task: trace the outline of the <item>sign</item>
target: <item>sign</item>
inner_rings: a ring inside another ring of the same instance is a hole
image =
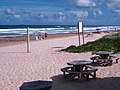
[[[78,28],[79,32],[83,32],[83,23],[82,22],[78,22],[78,24],[79,30]]]
[[[81,42],[80,38],[80,34],[82,34],[83,43],[84,45],[84,36],[83,27],[83,23],[82,22],[78,22],[78,33],[79,45],[80,47],[80,40]]]

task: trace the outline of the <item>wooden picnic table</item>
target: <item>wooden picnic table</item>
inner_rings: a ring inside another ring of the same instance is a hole
[[[101,59],[106,59],[114,52],[103,51],[100,51],[96,52],[96,55],[99,55]]]
[[[80,60],[76,60],[74,61],[69,62],[66,64],[71,65],[73,65],[73,67],[75,71],[79,71],[83,70],[83,69],[86,65],[90,65],[92,63],[90,61]]]
[[[94,61],[92,62],[95,63],[95,60],[97,64],[106,66],[107,65],[112,65],[112,61],[111,54],[113,54],[113,52],[105,51],[100,51],[96,52],[97,53],[95,54],[100,56],[95,56],[90,59]]]
[[[68,76],[73,79],[77,78],[78,79],[83,78],[87,80],[89,80],[89,76],[93,76],[91,77],[96,78],[96,71],[99,69],[92,67],[94,66],[89,65],[92,63],[90,61],[80,60],[74,60],[76,61],[72,61],[67,63],[68,65],[72,65],[72,68],[71,66],[69,67],[65,67],[60,70],[64,73],[63,74],[64,78],[68,77]]]

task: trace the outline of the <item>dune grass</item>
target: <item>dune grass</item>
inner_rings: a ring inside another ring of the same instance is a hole
[[[118,34],[108,35],[103,37],[95,41],[89,42],[83,45],[79,46],[72,45],[66,48],[67,49],[63,49],[60,51],[63,51],[75,53],[88,52],[92,51],[94,53],[98,51],[114,51],[112,52],[116,53],[120,52],[120,33],[116,33]]]

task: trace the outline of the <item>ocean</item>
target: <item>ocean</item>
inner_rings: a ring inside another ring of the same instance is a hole
[[[49,34],[53,34],[64,33],[76,33],[78,30],[78,26],[76,25],[0,25],[0,37],[11,37],[20,36],[24,36],[26,35],[27,27],[29,27],[29,29],[30,35],[34,35],[40,33],[45,33],[45,32]],[[120,26],[104,25],[86,25],[84,26],[83,27],[83,31],[86,32],[94,32],[98,30],[101,31],[116,30],[120,30]]]

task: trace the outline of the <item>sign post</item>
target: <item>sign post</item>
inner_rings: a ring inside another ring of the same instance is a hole
[[[80,23],[78,21],[78,35],[79,45],[80,47],[80,24],[79,26]]]
[[[29,31],[29,27],[27,27],[27,53],[31,52],[30,51],[30,40]]]
[[[83,26],[83,22],[82,25],[82,32],[83,44],[85,43],[84,36]]]
[[[84,43],[84,36],[83,27],[83,23],[82,22],[78,22],[78,33],[79,45],[80,47],[80,33],[82,33],[83,45]]]

